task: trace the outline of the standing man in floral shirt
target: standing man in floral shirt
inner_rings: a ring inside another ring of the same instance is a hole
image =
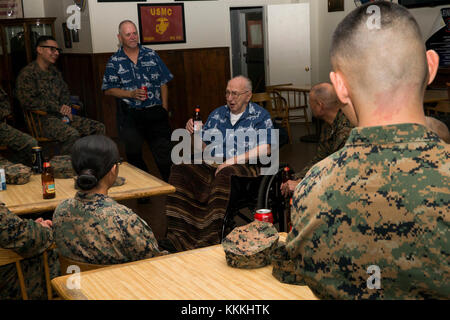
[[[125,20],[120,23],[118,36],[121,46],[117,52],[110,58],[106,66],[102,88],[106,95],[111,95],[119,99],[117,118],[119,134],[124,144],[128,162],[143,170],[148,171],[142,155],[142,146],[145,139],[149,146],[163,179],[167,181],[170,173],[171,161],[170,157],[171,151],[170,126],[168,120],[168,90],[167,83],[174,77],[154,50],[144,47],[138,43],[138,35],[136,26],[131,20]]]

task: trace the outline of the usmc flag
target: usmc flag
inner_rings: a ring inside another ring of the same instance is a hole
[[[141,44],[152,44],[175,43],[186,43],[184,19],[184,5],[182,4],[138,4],[140,39]]]

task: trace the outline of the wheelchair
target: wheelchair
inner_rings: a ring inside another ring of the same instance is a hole
[[[274,220],[274,224],[277,228],[279,232],[283,232],[287,230],[286,212],[290,209],[288,200],[281,193],[280,189],[282,182],[282,173],[287,164],[281,163],[276,174],[272,175],[261,175],[257,177],[241,177],[231,176],[231,192],[222,227],[221,240],[237,226],[234,218],[238,217],[246,223],[250,223],[254,220],[253,216],[256,210],[261,209],[271,209]]]

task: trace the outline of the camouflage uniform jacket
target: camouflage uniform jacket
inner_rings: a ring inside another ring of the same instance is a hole
[[[33,61],[22,69],[17,79],[16,90],[16,94],[21,106],[27,109],[39,110],[47,112],[50,114],[61,116],[60,111],[63,104],[70,105],[70,93],[67,85],[63,79],[61,74],[54,65],[50,65],[48,71],[43,71],[39,66],[37,62]]]
[[[51,229],[46,228],[32,220],[19,218],[16,214],[10,212],[4,204],[0,202],[0,247],[6,249],[11,249],[26,259],[21,261],[21,263],[28,295],[33,299],[46,299],[45,280],[41,253],[51,245],[53,241],[52,233]],[[15,265],[14,263],[0,267],[0,299],[21,299],[21,294]],[[52,265],[49,260],[50,266]]]
[[[11,113],[11,109],[7,94],[6,93],[0,86],[0,121],[1,121]]]
[[[297,187],[294,194],[292,213],[293,229],[288,235],[286,245],[291,258],[295,261],[296,270],[319,298],[354,299],[403,299],[450,298],[449,233],[450,191],[450,145],[445,144],[436,134],[417,124],[394,125],[353,129],[347,142],[343,148],[313,167]],[[380,283],[367,271],[374,265],[381,273]]]
[[[351,130],[353,126],[349,121],[341,110],[339,110],[332,124],[331,125],[325,122],[323,124],[321,130],[318,147],[315,157],[298,173],[294,175],[294,180],[302,179],[313,165],[319,162],[338,150],[342,148],[347,140]]]
[[[53,226],[56,245],[59,254],[76,261],[94,264],[116,264],[149,258],[159,254],[157,242],[151,229],[144,220],[143,220],[130,209],[118,203],[110,197],[100,194],[87,194],[79,191],[73,199],[68,199],[59,204],[53,215]]]

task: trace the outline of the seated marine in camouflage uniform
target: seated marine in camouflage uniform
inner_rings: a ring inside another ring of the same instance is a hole
[[[340,101],[353,107],[358,120],[358,127],[353,129],[344,147],[311,168],[294,192],[292,213],[293,229],[287,236],[286,248],[295,264],[295,270],[319,298],[350,299],[450,299],[449,233],[450,193],[449,146],[435,133],[427,128],[423,108],[423,98],[426,87],[435,78],[440,58],[434,50],[426,51],[418,24],[408,10],[392,2],[371,2],[352,11],[338,26],[333,36],[330,55],[333,69],[330,77]],[[379,23],[373,23],[373,11],[380,18]],[[375,5],[379,10],[368,10],[369,5]]]
[[[25,285],[29,299],[47,299],[46,285],[42,253],[52,245],[53,241],[51,221],[40,218],[35,221],[28,219],[21,219],[15,214],[9,211],[7,207],[2,203],[0,203],[0,248],[13,250],[26,259],[21,261],[21,265],[25,281]],[[0,267],[0,299],[21,299],[22,297],[15,265],[14,263]],[[48,256],[51,279],[59,275],[59,264],[56,253],[51,249]]]
[[[114,183],[119,173],[119,153],[114,142],[106,136],[95,135],[82,138],[74,144],[72,154],[72,162],[74,169],[78,176],[77,185],[81,190],[75,195],[74,199],[68,199],[59,204],[54,213],[53,217],[54,235],[58,253],[63,256],[76,261],[94,264],[118,264],[153,257],[161,254],[157,242],[151,229],[145,222],[130,209],[118,203],[108,196],[108,190]]]
[[[310,105],[312,112],[315,117],[324,121],[321,130],[318,147],[315,157],[299,172],[295,174],[294,179],[282,184],[281,189],[282,194],[286,196],[293,192],[295,188],[313,165],[319,162],[338,150],[343,147],[348,137],[353,126],[349,120],[343,112],[347,107],[339,101],[331,84],[327,83],[319,83],[312,87],[309,96]]]
[[[62,144],[61,149],[61,154],[70,154],[70,149],[74,142],[82,136],[105,133],[105,126],[100,122],[71,114],[70,99],[70,95],[67,84],[64,81],[61,74],[54,65],[59,55],[60,50],[55,39],[49,36],[43,36],[38,39],[36,48],[37,56],[36,60],[32,62],[22,69],[17,79],[16,90],[16,95],[22,107],[31,110],[39,110],[47,112],[47,115],[42,117],[43,130],[46,137],[59,142]],[[63,116],[67,116],[71,120],[68,124],[62,121]]]
[[[6,119],[11,113],[11,107],[6,93],[0,86],[0,145],[4,145],[13,151],[10,159],[14,162],[19,162],[28,166],[32,166],[32,148],[38,145],[37,141],[31,136],[13,127],[6,123]]]

